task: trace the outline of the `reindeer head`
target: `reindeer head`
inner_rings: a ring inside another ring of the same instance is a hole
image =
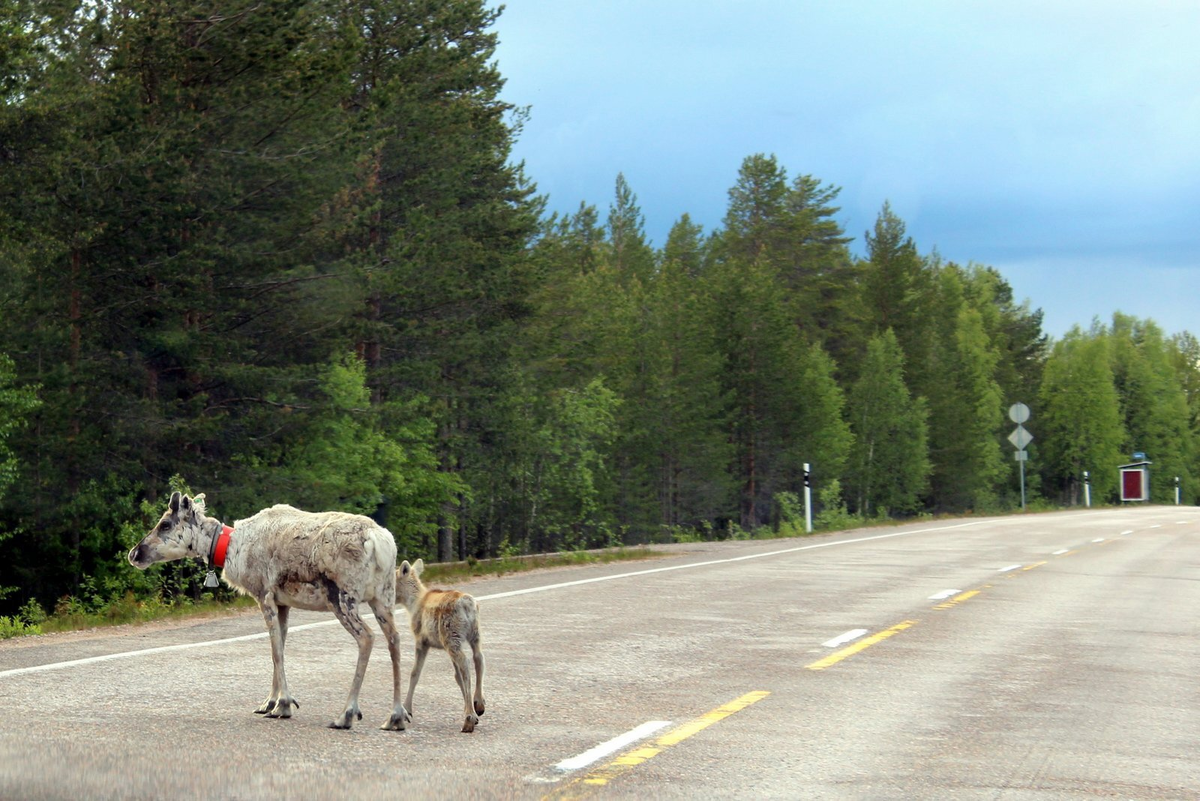
[[[396,583],[396,601],[408,608],[418,600],[423,587],[419,577],[424,568],[423,559],[417,559],[415,563],[411,565],[407,560],[403,561],[397,572]]]
[[[129,552],[128,561],[141,570],[156,562],[169,561],[191,556],[204,556],[195,547],[201,537],[206,508],[203,493],[192,498],[174,491],[169,502],[168,509],[157,524],[138,545]]]

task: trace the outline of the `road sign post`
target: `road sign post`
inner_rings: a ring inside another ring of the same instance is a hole
[[[1030,418],[1030,410],[1028,406],[1019,402],[1009,407],[1008,414],[1013,422],[1017,423],[1017,427],[1008,438],[1017,449],[1015,456],[1020,468],[1020,479],[1021,501],[1022,510],[1026,510],[1025,473],[1025,463],[1028,457],[1025,449],[1034,437],[1021,425]]]

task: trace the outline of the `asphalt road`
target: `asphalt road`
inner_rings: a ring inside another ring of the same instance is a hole
[[[0,642],[0,799],[81,798],[531,798],[543,797],[929,799],[1200,798],[1200,508],[1140,507],[920,524],[803,539],[678,546],[661,559],[537,572],[475,582],[465,587],[481,601],[488,707],[474,735],[460,734],[462,701],[445,654],[431,652],[416,695],[413,725],[403,733],[379,731],[390,710],[390,670],[380,636],[360,699],[365,717],[348,732],[324,727],[342,709],[356,658],[352,639],[328,616],[295,613],[288,642],[288,679],[302,706],[292,720],[268,720],[252,713],[270,689],[270,655],[257,612],[200,622]],[[405,647],[405,681],[413,658]]]

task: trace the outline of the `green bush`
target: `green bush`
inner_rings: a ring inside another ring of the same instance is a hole
[[[848,513],[845,503],[842,498],[840,480],[834,479],[827,484],[819,493],[820,509],[814,520],[814,527],[824,530],[837,530],[855,527],[863,522],[860,516]]]
[[[0,616],[0,640],[21,636],[41,634],[42,630],[39,626],[27,623],[18,616],[9,617],[5,616]]]

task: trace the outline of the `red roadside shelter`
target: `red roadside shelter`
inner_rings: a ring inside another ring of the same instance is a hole
[[[1120,483],[1120,501],[1149,501],[1149,467],[1152,463],[1148,460],[1143,460],[1119,466]]]

